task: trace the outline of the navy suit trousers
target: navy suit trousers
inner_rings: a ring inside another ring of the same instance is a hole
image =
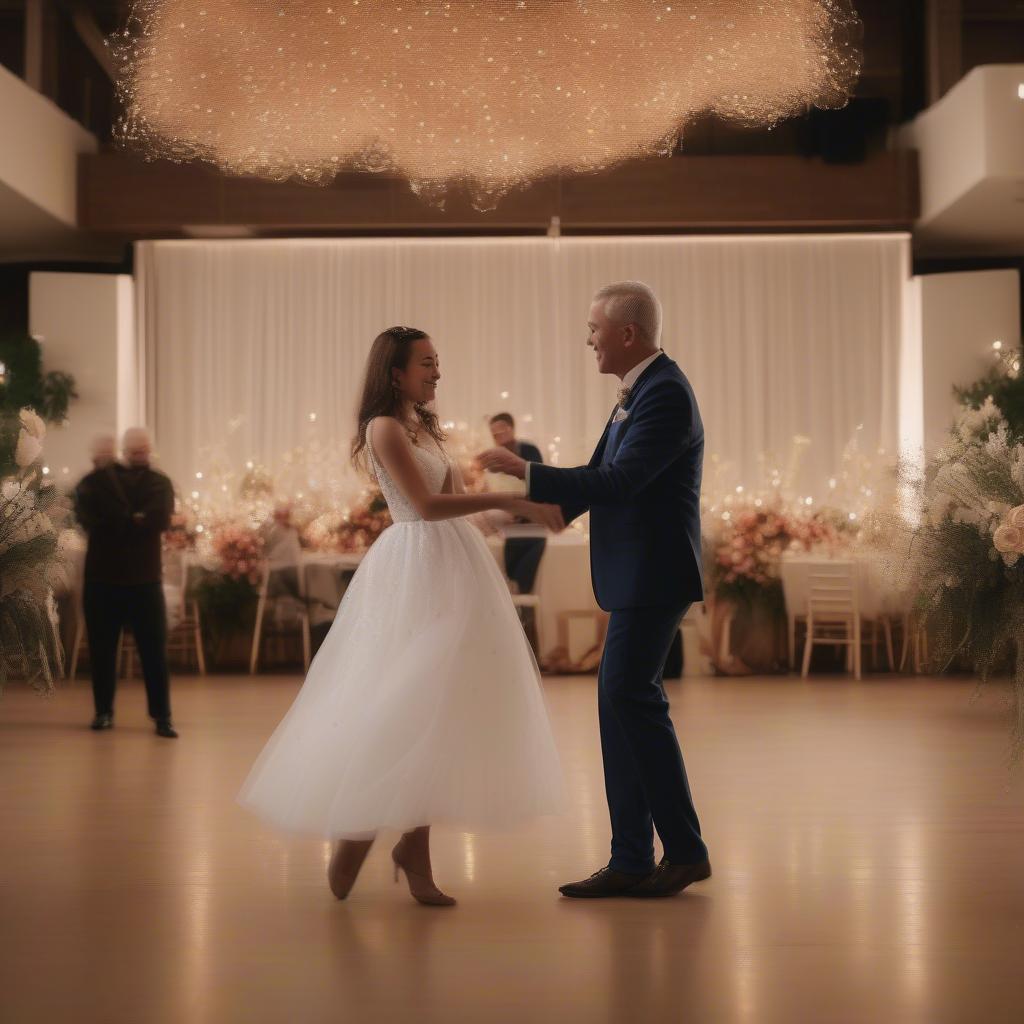
[[[656,827],[668,862],[685,865],[706,860],[708,853],[693,804],[683,759],[671,718],[663,684],[664,664],[688,604],[674,607],[630,608],[612,611],[599,676],[599,716],[607,800],[610,812],[612,835],[610,868],[632,874],[646,874],[654,868],[653,831]]]

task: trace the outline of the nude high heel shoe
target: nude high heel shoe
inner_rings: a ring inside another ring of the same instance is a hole
[[[410,892],[414,899],[422,904],[432,906],[455,906],[457,901],[439,890],[430,878],[410,870],[408,866],[402,861],[399,855],[401,843],[392,850],[392,858],[394,869],[394,880],[397,885],[400,870],[405,873]]]
[[[333,852],[328,869],[328,880],[330,888],[335,897],[340,900],[346,899],[355,882],[372,844],[372,840],[343,840],[338,842]]]

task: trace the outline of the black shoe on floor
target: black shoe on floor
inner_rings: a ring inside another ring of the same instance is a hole
[[[692,864],[674,865],[663,859],[655,871],[626,894],[633,898],[652,898],[672,896],[677,894],[694,882],[705,880],[711,876],[711,866],[708,860]]]
[[[178,738],[178,734],[173,727],[170,720],[157,720],[155,728],[156,735],[166,738]]]
[[[637,875],[624,873],[605,867],[584,880],[559,886],[559,892],[564,896],[572,898],[607,898],[627,895],[635,887],[647,879],[650,875]]]
[[[103,714],[97,714],[94,718],[90,726],[91,730],[96,731],[110,730],[113,726],[113,715],[109,713]]]

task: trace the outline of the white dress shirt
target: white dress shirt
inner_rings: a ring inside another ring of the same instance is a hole
[[[645,370],[662,354],[662,350],[660,349],[639,363],[624,375],[621,381],[621,387],[631,389]]]
[[[632,388],[643,373],[664,351],[659,348],[656,352],[643,360],[626,373],[621,379],[621,387],[626,388]],[[529,495],[530,489],[530,464],[528,461],[525,468],[525,474],[526,494]],[[616,410],[620,406],[616,404]]]

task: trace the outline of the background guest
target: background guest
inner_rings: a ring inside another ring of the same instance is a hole
[[[300,582],[302,548],[300,534],[292,519],[292,505],[288,502],[279,502],[274,506],[272,519],[263,530],[265,556],[268,564],[267,597],[274,619],[279,625],[305,610],[306,602]]]
[[[83,603],[88,635],[95,709],[94,731],[112,728],[119,638],[125,625],[130,628],[138,648],[146,689],[149,715],[156,723],[156,734],[168,738],[177,737],[171,719],[166,649],[167,621],[162,583],[161,534],[169,527],[174,504],[173,487],[169,478],[150,466],[151,442],[147,431],[137,427],[126,431],[123,443],[123,465],[108,459],[100,438],[93,445],[94,471],[82,479],[75,492],[77,518],[88,535],[84,580]]]
[[[292,505],[287,502],[279,502],[273,509],[272,519],[264,529],[264,549],[267,560],[271,563],[277,564],[298,565],[301,555],[301,542],[299,532],[292,520]]]
[[[112,434],[102,434],[95,437],[90,448],[90,454],[94,469],[101,469],[112,464],[116,461],[116,440]]]
[[[539,566],[546,546],[546,539],[542,537],[509,537],[505,539],[504,554],[506,573],[510,580],[514,582],[519,593],[527,594],[533,591]],[[511,414],[502,411],[491,418],[489,426],[495,444],[511,451],[528,462],[543,463],[542,455],[539,448],[530,442],[517,439],[515,431],[515,421]]]

